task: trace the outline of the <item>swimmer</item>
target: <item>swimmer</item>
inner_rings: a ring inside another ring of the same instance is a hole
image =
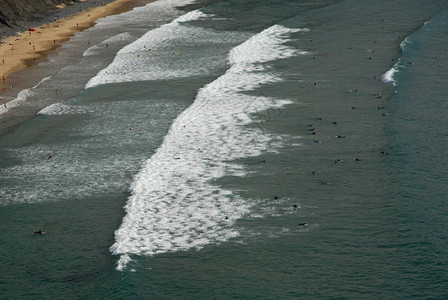
[[[47,161],[53,158],[53,156],[51,154],[47,159]]]

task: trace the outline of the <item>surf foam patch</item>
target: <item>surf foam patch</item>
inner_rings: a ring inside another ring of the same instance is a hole
[[[38,84],[31,88],[20,91],[15,99],[8,102],[4,105],[0,105],[0,115],[9,111],[9,109],[19,106],[24,103],[27,99],[36,94],[32,91],[36,88],[41,84],[46,81],[50,79],[52,77],[47,77],[43,79],[38,83]]]
[[[86,88],[112,83],[167,79],[177,78],[198,75],[200,75],[207,71],[205,67],[201,68],[197,66],[206,65],[214,62],[210,57],[214,55],[211,52],[208,56],[198,60],[197,55],[193,61],[188,51],[195,51],[186,49],[191,48],[189,44],[197,46],[200,43],[225,43],[229,38],[217,33],[213,34],[212,31],[197,27],[188,25],[188,22],[204,18],[211,17],[197,10],[183,15],[171,22],[148,32],[139,39],[120,50],[111,64],[101,71],[86,84]],[[183,47],[184,51],[180,51],[178,47],[180,43]]]
[[[251,128],[244,126],[253,122],[253,114],[272,108],[278,108],[292,102],[286,99],[275,99],[263,96],[248,95],[243,92],[253,91],[265,84],[278,82],[282,79],[266,71],[262,64],[271,61],[303,54],[283,44],[287,41],[287,34],[302,30],[275,25],[258,34],[231,50],[229,57],[230,67],[224,75],[200,89],[194,103],[179,116],[172,125],[161,146],[152,157],[145,162],[135,178],[131,188],[131,195],[125,207],[126,214],[120,227],[115,233],[115,242],[110,248],[112,253],[120,256],[116,270],[123,270],[132,259],[130,255],[144,255],[149,256],[161,253],[199,249],[209,244],[216,244],[236,237],[240,234],[234,226],[235,221],[250,212],[251,205],[232,191],[213,185],[212,181],[225,175],[243,176],[247,174],[243,166],[232,162],[238,159],[257,156],[268,151],[275,151],[275,137],[269,135],[257,127]]]
[[[49,106],[45,108],[38,112],[39,115],[56,115],[77,114],[84,114],[93,112],[94,110],[92,107],[76,105],[70,105],[62,103],[57,103]]]

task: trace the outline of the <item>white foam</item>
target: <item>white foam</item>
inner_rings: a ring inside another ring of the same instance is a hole
[[[100,44],[89,47],[85,52],[84,50],[83,56],[90,56],[100,54],[102,50],[106,49],[109,45],[117,42],[128,41],[131,39],[131,35],[127,32],[126,32],[114,36],[107,39],[100,43]]]
[[[407,37],[400,43],[400,47],[402,51],[405,51],[406,46],[411,43],[409,37]]]
[[[231,50],[229,56],[230,68],[224,75],[200,89],[194,103],[177,118],[172,125],[161,146],[151,158],[146,161],[135,178],[131,188],[132,193],[125,207],[126,214],[120,227],[115,233],[116,242],[110,248],[113,254],[120,256],[116,270],[123,270],[130,259],[130,255],[153,255],[161,253],[192,249],[199,249],[210,243],[219,243],[238,236],[239,232],[232,226],[236,220],[250,212],[251,205],[229,190],[221,189],[210,182],[225,175],[242,176],[247,174],[242,166],[231,162],[240,158],[255,157],[265,152],[274,150],[275,137],[266,134],[259,127],[251,128],[243,126],[253,122],[253,114],[271,108],[277,108],[292,102],[286,99],[275,99],[262,96],[247,95],[241,92],[254,91],[262,85],[282,81],[279,77],[267,72],[261,64],[275,60],[303,54],[284,45],[287,40],[286,34],[300,30],[274,25]]]
[[[6,103],[6,105],[1,105],[0,108],[0,115],[9,111],[9,109],[16,107],[20,105],[24,102],[30,97],[34,95],[33,89],[37,88],[40,84],[50,79],[52,77],[46,77],[41,80],[38,84],[31,88],[23,90],[19,92],[16,98]]]
[[[384,74],[383,74],[381,78],[384,83],[392,83],[395,87],[397,84],[397,80],[396,82],[395,76],[403,66],[403,63],[401,57],[394,65],[393,67]],[[400,43],[400,48],[402,52],[406,51],[406,48],[411,42],[408,36]]]
[[[393,83],[394,86],[396,84],[394,78],[394,74],[399,71],[398,70],[397,65],[393,65],[395,66],[389,70],[384,74],[382,76],[382,81],[385,83]]]
[[[62,103],[55,103],[45,108],[38,112],[39,115],[56,115],[77,114],[82,114],[89,113],[93,112],[93,108],[88,106],[70,105]]]
[[[102,70],[86,84],[86,88],[92,87],[103,84],[125,82],[153,80],[199,75],[204,71],[197,67],[200,62],[190,60],[181,53],[173,51],[181,39],[183,44],[188,41],[199,43],[207,37],[210,37],[210,31],[196,27],[183,25],[185,23],[207,17],[207,15],[197,10],[181,16],[169,23],[148,32],[139,39],[123,48],[118,52],[113,62],[109,66]],[[216,42],[219,40],[215,34]],[[220,42],[224,44],[225,40]]]

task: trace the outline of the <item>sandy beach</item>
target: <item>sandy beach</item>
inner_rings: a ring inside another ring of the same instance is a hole
[[[50,23],[19,33],[14,36],[8,37],[2,40],[0,47],[0,74],[2,77],[3,89],[9,86],[8,75],[25,69],[34,65],[38,59],[48,54],[48,52],[57,49],[61,43],[68,40],[71,35],[84,30],[94,25],[97,19],[129,10],[135,7],[150,2],[149,1],[118,0],[107,4],[84,10],[74,15],[68,16],[64,18],[57,19]]]

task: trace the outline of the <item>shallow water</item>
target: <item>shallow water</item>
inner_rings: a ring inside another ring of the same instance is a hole
[[[28,98],[1,118],[5,134],[0,138],[0,211],[3,266],[0,293],[9,298],[149,298],[444,298],[447,294],[447,248],[445,167],[444,75],[446,71],[446,4],[438,0],[425,3],[404,1],[365,3],[354,1],[159,1],[127,13],[100,21],[97,26],[75,37],[39,68],[49,79],[23,93]],[[57,61],[69,56],[63,70],[53,75]],[[38,237],[30,233],[40,228],[47,233]],[[11,128],[9,121],[15,118],[20,125]],[[77,47],[90,40],[89,47]]]

